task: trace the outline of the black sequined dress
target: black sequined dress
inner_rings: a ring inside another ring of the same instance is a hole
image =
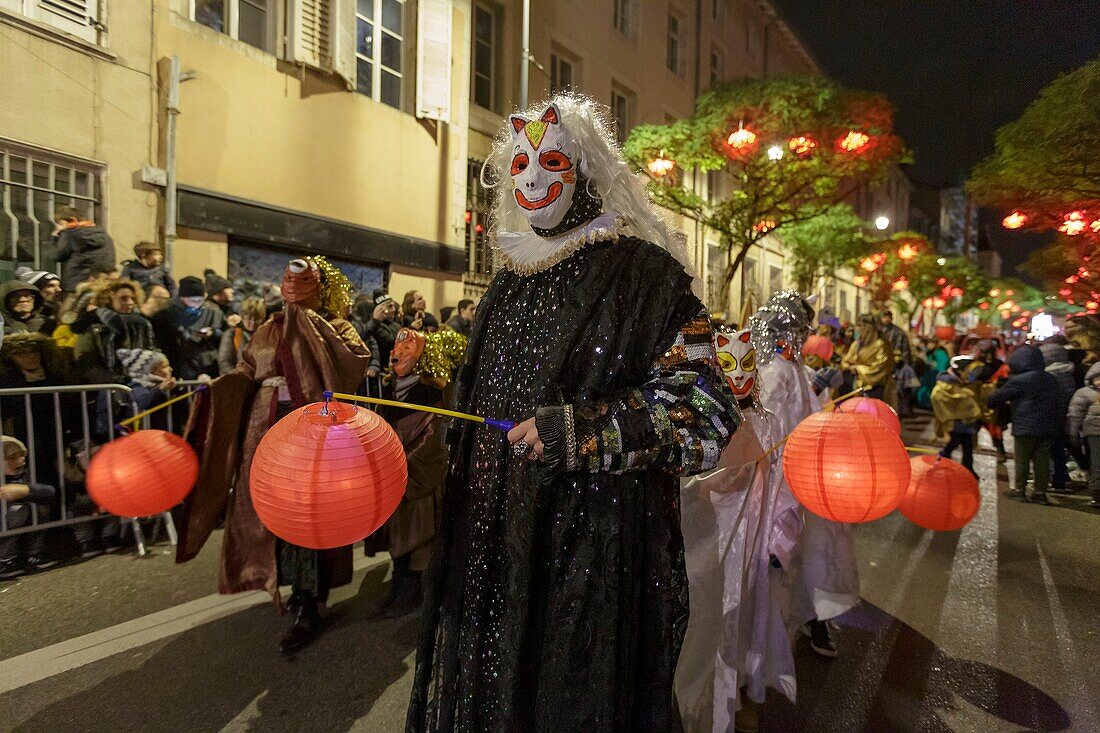
[[[522,421],[544,405],[575,405],[577,451],[564,471],[514,455],[502,431],[474,423],[459,424],[454,433],[439,542],[430,576],[408,725],[408,731],[661,731],[671,727],[673,672],[687,617],[687,592],[679,518],[677,472],[705,469],[714,464],[738,421],[736,409],[714,362],[707,317],[682,266],[663,249],[636,239],[592,243],[549,269],[525,276],[502,270],[480,303],[464,367],[456,380],[455,409]]]

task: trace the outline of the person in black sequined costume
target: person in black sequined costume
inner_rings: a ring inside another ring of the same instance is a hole
[[[439,542],[429,577],[407,731],[663,731],[675,725],[671,682],[688,615],[677,475],[713,468],[741,418],[717,365],[708,314],[690,289],[691,277],[671,252],[675,238],[651,208],[640,182],[624,168],[601,109],[585,97],[563,96],[529,114],[513,116],[495,151],[493,167],[505,174],[496,213],[502,265],[478,308],[465,363],[456,378],[456,410],[524,421],[507,435],[479,423],[454,425]]]

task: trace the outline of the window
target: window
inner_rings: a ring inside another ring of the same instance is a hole
[[[375,100],[399,109],[403,107],[404,0],[358,0],[356,12],[356,87],[358,92]]]
[[[616,126],[616,135],[620,143],[625,141],[632,126],[633,100],[633,95],[616,87],[611,90],[611,110]]]
[[[486,275],[491,274],[493,260],[488,236],[491,211],[490,192],[480,184],[480,177],[483,161],[471,159],[468,161],[467,184],[467,205],[465,217],[465,226],[467,253],[467,273]]]
[[[473,89],[473,102],[486,109],[497,111],[496,102],[497,62],[498,50],[497,16],[493,10],[480,4],[475,7],[472,87]]]
[[[561,91],[570,91],[576,89],[575,68],[575,62],[571,59],[565,57],[557,53],[551,53],[551,86],[550,93],[554,94]]]
[[[718,246],[707,243],[707,268],[706,291],[708,308],[715,314],[724,314],[728,307],[727,303],[720,303],[720,293],[726,267],[726,260],[725,251]]]
[[[848,303],[848,294],[847,290],[841,290],[839,293],[839,317],[844,322],[851,322],[852,318]]]
[[[273,52],[273,24],[274,14],[269,7],[271,0],[192,0],[192,19],[196,22],[267,52]]]
[[[712,48],[710,55],[710,84],[712,85],[725,78],[725,68],[724,57],[721,51],[716,48]]]
[[[680,29],[680,22],[677,16],[671,13],[668,17],[667,49],[666,60],[666,65],[669,70],[676,74],[680,74],[681,64]]]
[[[769,297],[776,292],[783,290],[783,272],[781,267],[773,266],[769,266],[769,274],[768,293]]]
[[[720,198],[720,172],[716,170],[707,170],[706,175],[707,196],[709,202],[713,203]]]
[[[98,32],[101,27],[98,21],[100,0],[0,0],[0,7],[17,13],[93,43],[98,42]]]
[[[633,37],[633,29],[636,0],[614,0],[614,25],[621,33],[629,37]]]
[[[91,162],[0,139],[0,258],[40,268],[53,268],[57,264],[52,234],[54,229],[53,214],[59,206],[72,206],[84,211],[89,219],[106,224],[101,198],[103,167]]]
[[[758,273],[756,260],[748,257],[743,261],[742,272],[742,306],[748,305],[754,310],[762,305],[764,301],[760,296],[760,290]]]

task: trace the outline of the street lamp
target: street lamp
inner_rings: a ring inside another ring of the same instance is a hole
[[[784,151],[782,147],[778,145],[773,145],[768,149],[767,154],[769,159],[773,161],[778,161],[782,159],[784,155]]]
[[[889,228],[890,224],[890,218],[884,215],[881,215],[875,219],[875,225],[878,230],[883,231]]]
[[[937,259],[937,265],[942,266],[946,265],[946,258],[942,257],[941,257]]]

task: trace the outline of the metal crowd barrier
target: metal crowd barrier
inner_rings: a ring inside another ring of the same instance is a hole
[[[38,483],[44,467],[39,465],[39,453],[35,428],[34,395],[52,395],[53,429],[53,465],[56,469],[57,493],[56,503],[59,519],[40,521],[38,506],[32,502],[21,502],[30,506],[31,520],[26,526],[8,528],[8,502],[0,499],[0,540],[22,534],[101,520],[110,515],[94,514],[71,515],[71,491],[66,478],[68,447],[79,444],[85,470],[90,460],[95,434],[92,429],[93,420],[99,417],[98,407],[94,416],[89,413],[89,394],[100,393],[100,399],[106,399],[106,440],[117,438],[116,423],[127,415],[116,415],[114,395],[122,395],[129,408],[128,415],[137,415],[138,409],[129,386],[117,384],[83,385],[0,389],[0,434],[4,434],[6,417],[3,412],[5,398],[22,398],[25,435],[12,435],[27,446],[27,470],[31,483]],[[123,527],[129,527],[133,534],[139,555],[146,555],[144,534],[138,518],[119,518]],[[171,513],[165,512],[155,518],[154,534],[162,525],[172,545],[176,544],[177,538]],[[183,425],[176,426],[173,410],[169,408],[166,412],[167,429],[173,432],[182,432]],[[72,404],[62,410],[62,395],[79,395],[79,413]],[[177,381],[178,387],[193,393],[202,381]],[[0,469],[0,487],[6,483],[4,471]],[[150,417],[145,417],[143,427],[149,427]]]

